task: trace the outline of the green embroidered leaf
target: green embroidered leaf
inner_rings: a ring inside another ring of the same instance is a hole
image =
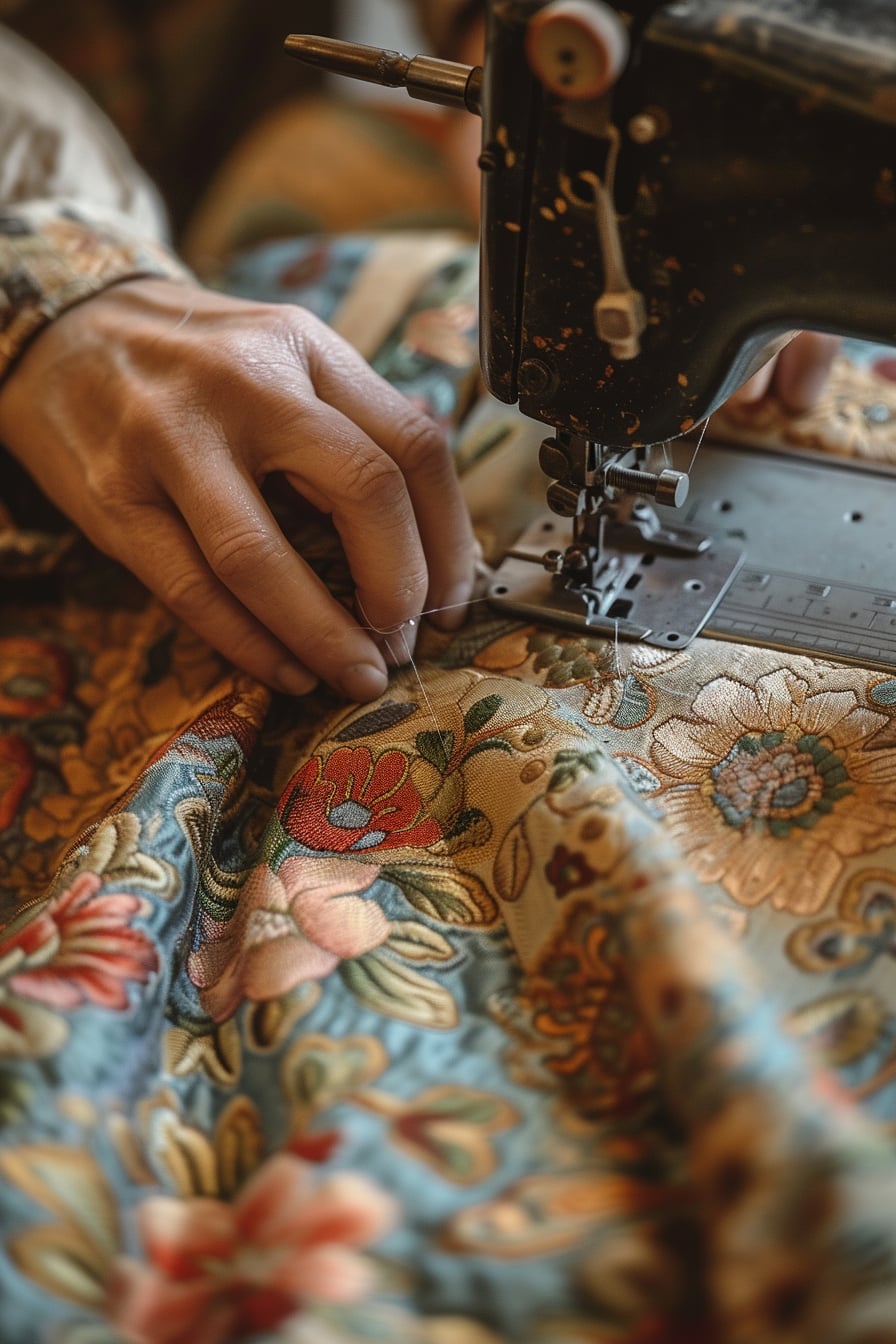
[[[385,701],[376,708],[353,720],[335,735],[334,741],[347,742],[358,740],[363,737],[375,735],[396,726],[415,713],[419,707],[416,703]]]
[[[482,1182],[496,1169],[497,1159],[492,1135],[519,1122],[518,1112],[503,1099],[484,1092],[450,1084],[431,1089],[414,1098],[394,1120],[392,1128],[393,1141],[432,1168],[445,1180],[468,1186]]]
[[[392,923],[390,936],[385,945],[402,959],[420,964],[445,962],[453,958],[454,950],[449,941],[440,933],[417,921],[400,921]]]
[[[480,880],[462,869],[421,865],[416,868],[385,868],[382,875],[400,888],[411,905],[422,914],[443,923],[471,927],[491,926],[497,915],[495,903]]]
[[[624,730],[641,725],[651,713],[651,700],[646,688],[634,675],[628,674],[624,681],[621,701],[611,721],[614,726]]]
[[[599,753],[595,751],[564,750],[559,752],[555,758],[553,772],[548,787],[548,791],[556,791],[574,782],[581,774],[590,772],[597,768],[600,758]]]
[[[441,788],[428,805],[429,814],[439,822],[445,834],[452,833],[457,819],[461,811],[464,798],[464,780],[460,771],[453,771],[445,777]]]
[[[879,683],[870,690],[869,697],[873,703],[885,707],[896,706],[896,680],[891,679]]]
[[[442,733],[431,731],[425,731],[418,734],[415,740],[417,750],[421,756],[441,772],[445,771],[449,764],[454,745],[454,735],[451,731]]]
[[[364,1004],[377,1012],[419,1026],[443,1030],[454,1028],[459,1021],[456,1003],[447,988],[425,977],[386,954],[376,951],[340,964],[339,973],[347,988]]]
[[[482,820],[487,820],[484,813],[478,808],[468,808],[457,815],[448,837],[458,836],[480,824]]]
[[[471,1125],[489,1127],[505,1127],[512,1122],[508,1117],[510,1110],[508,1103],[502,1098],[486,1093],[459,1087],[453,1090],[446,1088],[427,1095],[426,1109],[431,1113],[460,1119]]]
[[[458,815],[450,832],[445,841],[447,852],[452,854],[461,849],[484,845],[490,840],[493,832],[492,823],[480,809],[470,807]]]
[[[467,712],[464,718],[464,726],[468,735],[472,735],[480,731],[493,717],[504,701],[502,696],[494,694],[485,697],[476,702]]]
[[[323,1110],[371,1083],[381,1074],[387,1064],[387,1056],[381,1044],[372,1037],[361,1036],[337,1039],[312,1034],[300,1038],[289,1051],[283,1063],[281,1075],[286,1093],[304,1116]]]
[[[495,860],[494,871],[495,887],[500,898],[510,903],[519,899],[532,867],[532,856],[530,847],[522,825],[518,823],[508,832]]]
[[[514,749],[512,745],[504,739],[496,738],[489,738],[473,746],[464,756],[461,763],[465,763],[475,756],[483,752],[491,750],[500,750],[510,755],[514,755]]]

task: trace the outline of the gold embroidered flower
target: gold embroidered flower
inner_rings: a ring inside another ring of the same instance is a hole
[[[524,669],[546,687],[563,688],[582,683],[594,683],[585,708],[587,718],[603,722],[617,712],[627,696],[638,700],[637,719],[640,723],[652,710],[647,692],[638,679],[638,673],[667,672],[684,661],[685,655],[637,643],[616,643],[610,638],[579,636],[557,630],[546,630],[535,625],[517,628],[499,637],[476,655],[475,666],[506,674]]]
[[[870,749],[869,741],[888,719],[867,707],[854,688],[822,689],[820,675],[815,685],[783,667],[758,679],[754,688],[724,675],[707,684],[693,700],[693,718],[672,717],[653,732],[652,762],[664,785],[661,800],[669,826],[701,880],[721,882],[736,900],[751,907],[770,899],[775,907],[800,914],[814,914],[823,907],[848,858],[873,851],[896,840],[896,761],[892,753]]]

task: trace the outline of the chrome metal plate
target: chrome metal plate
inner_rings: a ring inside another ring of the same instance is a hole
[[[692,474],[691,496],[681,511],[658,510],[665,520],[709,531],[719,543],[743,545],[747,560],[702,633],[719,638],[804,652],[889,670],[896,667],[896,472],[885,467],[801,453],[788,454],[712,444],[702,451]]]
[[[643,638],[640,629],[650,627],[649,642],[682,648],[694,634],[825,656],[870,667],[896,668],[896,472],[888,468],[805,453],[744,448],[705,442],[691,471],[691,495],[682,510],[656,509],[666,527],[702,530],[713,537],[712,551],[728,565],[732,551],[746,553],[743,565],[727,584],[720,575],[706,576],[707,608],[704,627],[680,614],[682,587],[695,576],[693,559],[675,559],[672,571],[657,559],[637,605],[619,623],[619,637]],[[611,617],[599,625],[583,621],[583,604],[556,589],[552,578],[537,565],[517,558],[521,551],[540,558],[546,549],[566,545],[564,520],[548,517],[526,531],[496,573],[491,599],[527,619],[613,633],[617,622]],[[670,465],[686,471],[694,448],[685,443],[672,446]],[[552,523],[554,532],[542,531],[542,521]]]
[[[596,611],[588,606],[584,598],[545,570],[540,561],[547,550],[565,548],[572,542],[571,525],[553,515],[545,515],[528,527],[497,569],[488,593],[493,604],[530,620],[549,620],[578,630],[639,640],[665,648],[683,648],[698,634],[732,582],[744,559],[742,548],[726,543],[714,544],[694,556],[649,550],[625,552],[607,548],[604,557],[618,561],[620,575],[612,593]],[[681,528],[681,520],[675,517],[669,527]]]

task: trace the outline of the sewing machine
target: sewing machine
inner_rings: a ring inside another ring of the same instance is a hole
[[[485,67],[474,68],[318,38],[290,37],[286,49],[299,58],[482,115],[482,368],[489,391],[554,431],[539,447],[551,517],[535,520],[496,573],[491,596],[522,615],[670,647],[683,647],[699,631],[817,650],[885,665],[896,663],[896,589],[876,587],[876,576],[893,574],[893,478],[820,462],[752,459],[712,445],[699,455],[672,442],[705,426],[713,411],[798,328],[813,328],[896,344],[896,8],[887,0],[578,0],[489,0]],[[698,488],[682,527],[675,517],[688,500],[692,466]],[[830,513],[840,531],[827,529],[833,557],[818,546]]]

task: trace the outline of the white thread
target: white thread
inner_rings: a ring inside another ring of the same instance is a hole
[[[173,332],[176,332],[187,325],[195,310],[195,307],[190,307],[183,315],[173,329]]]
[[[370,621],[360,599],[356,595],[356,601],[364,621],[363,628],[382,637],[401,634],[405,626],[416,628],[418,621],[412,617],[391,628],[385,629],[377,627]],[[472,599],[466,602],[425,610],[420,613],[420,619],[443,612],[467,608],[489,602],[488,596],[478,599]]]
[[[408,664],[414,672],[426,709],[432,721],[433,726],[441,744],[444,761],[447,767],[450,756],[445,737],[440,728],[430,699],[426,690],[407,641],[404,636],[403,632],[400,632]]]
[[[404,633],[404,626],[416,627],[416,620],[411,618],[390,630],[382,630],[374,626],[367,615],[360,597],[356,594],[356,603],[366,622],[366,628],[372,632],[378,634],[383,640],[390,658],[399,662],[389,642],[391,636],[398,635],[403,645],[407,663],[411,668],[418,684],[421,696],[441,745],[446,766],[450,756],[445,737],[440,728],[431,702]],[[431,614],[431,612],[423,612],[420,616]],[[447,610],[451,608],[442,608],[434,610]],[[463,603],[456,606],[465,606],[469,604]]]
[[[701,432],[689,466],[685,475],[690,475],[695,463],[701,447],[709,426],[710,421],[712,417],[708,416],[703,424],[703,428]]]

